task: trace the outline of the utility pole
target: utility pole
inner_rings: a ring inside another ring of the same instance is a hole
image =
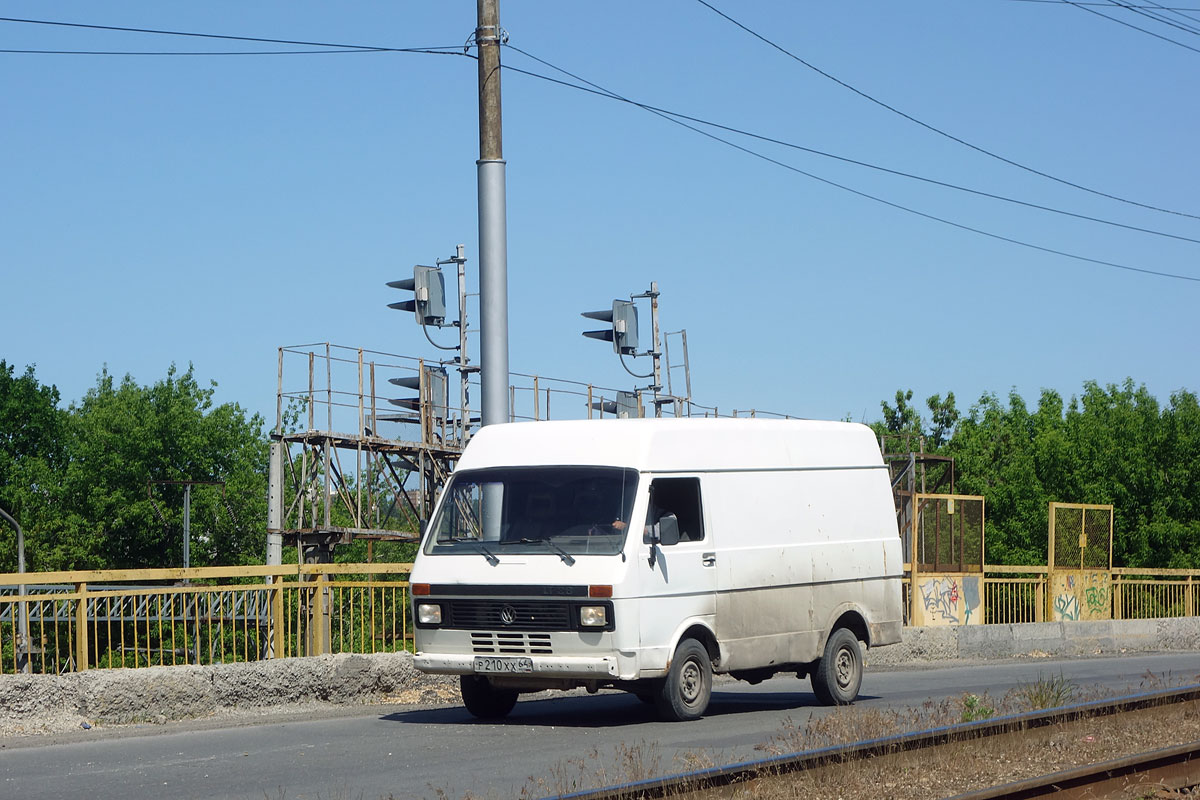
[[[183,535],[183,549],[182,556],[184,569],[190,568],[190,546],[191,536],[190,532],[191,500],[191,494],[192,484],[188,483],[184,485]]]
[[[183,548],[182,553],[184,570],[190,568],[190,551],[191,535],[190,528],[192,487],[197,485],[208,486],[220,486],[223,502],[225,498],[225,481],[187,480],[148,480],[148,496],[160,520],[164,519],[154,502],[153,485],[180,485],[184,487],[183,532]],[[190,582],[185,580],[185,584]]]
[[[27,587],[21,583],[18,587],[18,594],[21,599],[18,604],[18,623],[14,646],[14,651],[17,662],[17,670],[22,673],[30,673],[29,654],[29,636],[27,607],[24,598]],[[15,529],[17,537],[18,565],[18,574],[24,574],[26,570],[25,552],[23,530],[17,521],[4,509],[0,508],[0,518],[6,521]]]
[[[477,0],[477,27],[474,35],[478,59],[479,116],[480,155],[477,162],[480,277],[480,349],[482,426],[509,421],[508,305],[507,298],[506,184],[502,145],[501,97],[499,0]]]
[[[662,406],[665,401],[661,397],[662,383],[660,333],[658,299],[659,295],[657,282],[652,280],[648,294],[651,302],[652,335],[653,335],[651,352],[653,367],[654,414],[656,418],[662,417]]]
[[[469,374],[479,368],[470,366],[468,352],[468,331],[467,298],[465,268],[466,258],[464,252],[465,248],[464,244],[457,244],[455,256],[435,262],[440,266],[444,264],[455,263],[457,270],[458,302],[458,315],[457,326],[459,330],[459,340],[457,360],[460,379],[460,396],[459,419],[460,430],[457,437],[462,445],[466,445],[470,423],[469,415]]]

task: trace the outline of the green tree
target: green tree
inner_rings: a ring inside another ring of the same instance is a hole
[[[960,416],[955,403],[955,397],[953,392],[947,392],[944,402],[939,394],[935,394],[926,399],[926,403],[931,413],[932,428],[930,434],[931,445],[934,450],[941,448],[953,433]]]
[[[59,391],[53,386],[43,385],[37,380],[34,367],[29,365],[21,376],[16,376],[12,366],[0,359],[0,505],[17,519],[26,535],[27,566],[32,570],[38,569],[36,532],[50,525],[57,513],[58,478],[66,463],[65,437],[66,414],[59,406]],[[16,542],[4,524],[0,526],[0,571],[15,571],[17,566]]]
[[[198,385],[191,367],[181,375],[173,365],[164,379],[150,386],[140,386],[128,375],[118,384],[105,369],[78,406],[71,406],[69,462],[62,482],[66,514],[52,558],[62,568],[103,567],[124,568],[174,566],[182,564],[182,486],[150,486],[150,481],[212,480],[225,482],[224,498],[217,488],[194,488],[192,496],[191,565],[249,563],[262,560],[268,442],[259,415],[250,416],[237,404],[213,405],[214,383],[207,389]]]
[[[1079,492],[1086,502],[1105,502],[1114,504],[1116,528],[1113,557],[1117,564],[1127,566],[1166,567],[1200,565],[1200,512],[1195,494],[1200,486],[1200,460],[1196,449],[1200,442],[1200,414],[1194,394],[1184,391],[1173,393],[1166,409],[1144,388],[1127,379],[1123,384],[1103,387],[1094,382],[1086,382],[1082,396],[1067,412],[1066,419],[1079,454]]]
[[[957,477],[956,490],[960,493],[984,496],[986,505],[986,549],[988,562],[1012,564],[1044,563],[1046,552],[1046,510],[1048,500],[1037,476],[1032,436],[1034,421],[1020,395],[1011,391],[1007,409],[995,394],[985,394],[960,423],[945,452],[955,458]]]
[[[1200,406],[1196,394],[1182,390],[1171,395],[1170,404],[1162,413],[1158,438],[1159,458],[1158,465],[1159,491],[1154,504],[1152,519],[1148,526],[1148,536],[1152,551],[1167,554],[1163,566],[1181,568],[1200,566]]]
[[[920,415],[916,408],[911,405],[913,390],[897,390],[895,396],[895,408],[891,407],[886,400],[879,403],[884,417],[883,424],[886,431],[893,434],[921,434],[922,428]]]
[[[988,560],[994,563],[1045,563],[1049,501],[1112,504],[1115,510],[1114,563],[1119,566],[1170,567],[1200,567],[1200,407],[1195,394],[1182,390],[1173,394],[1166,409],[1145,388],[1128,379],[1120,385],[1085,382],[1081,395],[1065,403],[1058,393],[1044,389],[1032,414],[1021,396],[1012,390],[1004,404],[996,394],[986,393],[951,430],[956,415],[949,394],[944,402],[936,394],[927,401],[935,420],[930,441],[937,443],[940,429],[952,431],[940,451],[955,458],[958,492],[986,497]],[[899,406],[880,426],[898,419]]]

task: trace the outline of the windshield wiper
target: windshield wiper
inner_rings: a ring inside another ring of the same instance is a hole
[[[491,566],[495,566],[499,564],[499,560],[497,556],[489,550],[481,543],[477,543],[478,550],[485,558]]]
[[[524,544],[543,544],[556,552],[564,563],[571,567],[575,562],[575,558],[567,551],[548,539],[540,539],[522,538],[518,540],[511,540],[500,543],[504,545],[517,543]]]
[[[438,540],[438,544],[449,543],[463,543],[467,542],[474,543],[478,551],[492,566],[496,566],[500,562],[496,555],[485,547],[479,539],[475,537],[457,536],[452,536]]]

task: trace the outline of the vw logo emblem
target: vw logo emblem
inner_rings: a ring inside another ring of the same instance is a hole
[[[516,610],[510,605],[504,605],[500,611],[500,619],[501,623],[507,626],[513,624],[516,618]]]

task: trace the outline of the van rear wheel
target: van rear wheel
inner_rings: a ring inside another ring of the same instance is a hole
[[[466,709],[474,716],[481,719],[499,719],[505,717],[513,708],[517,702],[518,692],[514,690],[495,688],[486,678],[473,675],[462,675],[460,679],[460,691]]]
[[[863,658],[857,637],[846,628],[839,628],[832,633],[827,641],[823,655],[811,671],[810,678],[813,691],[819,702],[825,705],[839,705],[852,703],[857,696],[863,675]]]
[[[684,639],[676,649],[668,674],[655,699],[655,704],[661,718],[668,721],[686,721],[700,718],[706,709],[711,696],[712,676],[711,661],[705,646],[693,639]]]

